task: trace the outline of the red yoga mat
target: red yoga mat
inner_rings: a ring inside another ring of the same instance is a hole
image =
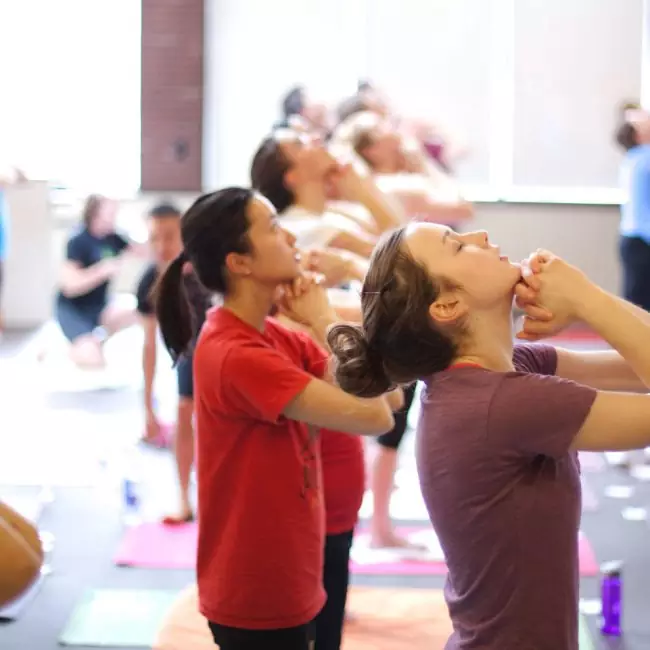
[[[197,525],[194,523],[172,527],[153,522],[130,528],[125,533],[114,559],[115,564],[122,566],[167,569],[192,569],[195,565],[197,537]],[[377,555],[378,561],[367,560],[362,563],[351,561],[351,568],[353,573],[365,575],[445,575],[447,571],[445,563],[439,560],[426,560],[416,559],[414,555],[409,558],[401,557],[387,562],[385,555]],[[593,549],[585,536],[581,532],[579,542],[580,572],[582,576],[593,576],[598,574],[599,569]],[[425,531],[426,528],[399,529],[400,534],[411,535]],[[355,538],[357,543],[363,543],[366,534],[361,530]]]

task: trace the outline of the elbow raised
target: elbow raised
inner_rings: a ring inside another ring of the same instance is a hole
[[[394,428],[395,424],[394,418],[392,413],[388,409],[384,412],[373,421],[366,432],[367,435],[378,436],[384,434],[390,431]]]

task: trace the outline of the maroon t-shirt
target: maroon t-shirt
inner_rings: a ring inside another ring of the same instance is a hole
[[[553,347],[545,345],[517,345],[513,355],[516,372],[500,373],[470,366],[452,368],[430,379],[422,398],[422,410],[417,433],[417,464],[423,496],[449,567],[445,593],[454,630],[445,650],[578,650],[578,537],[581,508],[581,489],[577,454],[570,450],[571,443],[586,418],[597,394],[594,390],[554,376],[558,355]]]

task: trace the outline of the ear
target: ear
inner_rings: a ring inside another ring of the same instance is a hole
[[[286,171],[283,177],[283,181],[286,187],[292,189],[294,188],[298,180],[297,175],[297,170],[293,167]]]
[[[251,274],[251,270],[250,265],[251,261],[248,255],[236,253],[229,253],[225,259],[225,265],[230,275],[237,276],[247,276]]]
[[[437,300],[429,306],[429,312],[433,320],[441,325],[451,325],[465,316],[468,312],[468,306],[459,294],[452,292],[445,292],[440,294]]]

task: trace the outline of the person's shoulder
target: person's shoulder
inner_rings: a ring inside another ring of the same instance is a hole
[[[628,168],[637,173],[647,171],[650,167],[650,145],[639,145],[629,150],[625,155],[625,160],[628,165]]]
[[[153,286],[157,280],[159,276],[159,270],[155,264],[151,263],[145,269],[142,273],[139,280],[139,286]]]
[[[459,404],[466,404],[470,402],[475,405],[488,401],[498,388],[504,375],[481,367],[468,366],[466,367],[453,367],[435,374],[424,382],[425,388],[423,404],[433,408],[441,407],[455,410]]]
[[[554,375],[557,367],[557,351],[554,346],[543,343],[521,343],[515,345],[513,349],[513,361],[516,371],[524,373],[531,373],[545,375]]]
[[[282,347],[299,345],[306,340],[310,340],[309,336],[305,333],[287,326],[274,317],[270,316],[265,319],[265,335],[274,342]]]
[[[68,234],[68,243],[79,242],[88,242],[92,240],[92,237],[86,228],[80,226],[75,226]]]
[[[272,347],[262,334],[253,327],[240,319],[227,309],[221,306],[209,308],[206,315],[205,322],[201,330],[196,349],[202,348],[206,354],[209,350],[222,356],[228,351],[235,350],[235,356],[246,356],[252,350],[260,351],[266,348]]]

